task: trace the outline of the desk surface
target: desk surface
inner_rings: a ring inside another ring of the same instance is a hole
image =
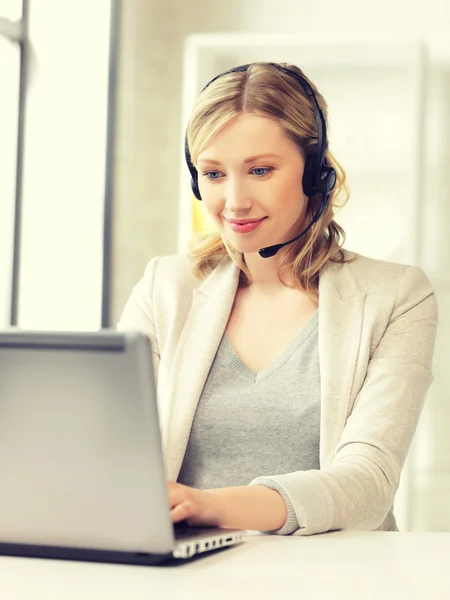
[[[0,599],[11,600],[146,600],[152,599],[171,600],[214,600],[247,598],[251,600],[280,600],[282,595],[287,598],[344,600],[428,600],[450,600],[450,533],[346,532],[333,532],[309,537],[249,535],[243,544],[177,567],[141,567],[61,561],[0,557]]]

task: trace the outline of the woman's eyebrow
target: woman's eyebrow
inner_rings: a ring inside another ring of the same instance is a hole
[[[221,165],[221,162],[216,160],[206,158],[202,158],[197,161],[200,163],[205,163],[217,165]]]
[[[244,160],[244,163],[247,164],[263,158],[280,158],[280,156],[276,154],[272,153],[264,153],[266,154],[261,154],[249,157]]]
[[[244,160],[244,164],[247,164],[263,158],[280,158],[280,156],[276,154],[272,153],[264,153],[266,154],[261,154],[252,156],[247,158]],[[197,162],[202,163],[207,163],[216,165],[220,165],[223,164],[219,161],[213,159],[203,158],[202,158]]]

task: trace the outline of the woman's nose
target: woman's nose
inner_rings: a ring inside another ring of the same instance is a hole
[[[225,206],[230,213],[236,212],[251,207],[251,200],[250,195],[243,184],[238,181],[228,181],[225,187]]]

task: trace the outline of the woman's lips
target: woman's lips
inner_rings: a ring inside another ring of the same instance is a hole
[[[241,233],[246,233],[250,232],[254,230],[262,223],[265,218],[264,216],[264,218],[258,221],[254,222],[243,223],[229,222],[228,223],[230,227],[234,232]]]

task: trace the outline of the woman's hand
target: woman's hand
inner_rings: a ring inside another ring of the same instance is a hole
[[[215,513],[215,498],[209,491],[192,488],[172,481],[168,481],[168,492],[171,511],[171,518],[173,523],[185,520],[192,526],[218,526],[218,519]]]
[[[278,492],[262,485],[233,487],[203,490],[192,488],[169,480],[168,489],[172,522],[187,520],[189,525],[200,526],[216,526],[224,528],[231,528],[266,531],[280,529],[286,521],[287,511],[284,501]]]

